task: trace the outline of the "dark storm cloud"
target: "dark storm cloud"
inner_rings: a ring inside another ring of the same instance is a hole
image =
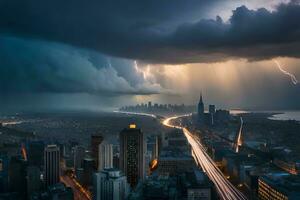
[[[105,1],[91,0],[87,2],[82,0],[50,1],[28,0],[24,1],[12,0],[1,0],[0,5],[0,29],[3,34],[18,34],[29,37],[35,37],[67,43],[72,45],[94,49],[111,55],[155,62],[173,63],[182,62],[210,62],[224,60],[231,58],[241,57],[251,59],[262,59],[282,56],[299,57],[300,43],[300,5],[295,1],[288,4],[280,4],[276,11],[271,12],[265,9],[250,10],[244,6],[239,7],[234,10],[229,22],[223,22],[219,16],[214,20],[206,20],[202,19],[196,23],[182,23],[196,16],[202,17],[204,13],[209,11],[209,7],[215,5],[221,1],[195,0],[179,0],[171,1],[167,0],[125,1],[110,0]]]
[[[186,24],[179,27],[172,38],[175,43],[175,48],[189,50],[196,53],[205,60],[212,60],[220,58],[237,57],[242,57],[250,59],[264,59],[279,56],[284,56],[299,57],[300,43],[300,23],[298,19],[300,18],[300,5],[295,2],[287,4],[282,4],[278,6],[277,11],[271,12],[263,8],[256,10],[250,10],[244,6],[239,7],[234,11],[228,23],[224,23],[220,17],[217,17],[216,20],[202,20],[194,24]],[[198,58],[195,54],[191,54],[191,59]]]
[[[147,80],[136,71],[133,61],[110,57],[91,51],[75,48],[65,45],[35,40],[24,40],[19,38],[9,37],[0,37],[0,94],[33,93],[83,93],[107,95],[132,94],[154,94],[165,91],[159,84],[154,83]],[[122,74],[119,70],[123,66],[131,75],[130,77]]]

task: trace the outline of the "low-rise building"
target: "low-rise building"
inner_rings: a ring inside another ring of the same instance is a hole
[[[190,153],[191,152],[181,151],[179,149],[169,148],[165,148],[161,153],[158,160],[158,166],[157,170],[159,175],[168,175],[173,176],[183,172],[187,171],[196,167],[195,161],[194,160]]]
[[[70,187],[66,187],[62,182],[55,184],[48,187],[47,190],[43,191],[33,194],[30,198],[30,200],[72,200],[74,199],[74,195],[73,191]]]
[[[296,200],[300,199],[300,179],[298,176],[294,176],[287,173],[271,173],[266,175],[259,177],[258,184],[258,196],[260,200]]]
[[[214,187],[213,183],[212,183],[204,172],[197,169],[195,169],[191,171],[188,171],[180,175],[180,186],[181,190],[182,198],[189,200],[209,200],[214,199]]]

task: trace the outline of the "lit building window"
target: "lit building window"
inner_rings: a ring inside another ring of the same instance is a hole
[[[136,124],[130,124],[129,127],[131,129],[135,129],[136,128]]]

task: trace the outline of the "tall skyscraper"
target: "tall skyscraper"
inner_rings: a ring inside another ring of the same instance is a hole
[[[75,146],[74,151],[74,166],[75,172],[78,168],[82,168],[83,162],[84,157],[85,159],[85,148],[82,146]]]
[[[9,180],[9,174],[8,176],[9,170],[9,158],[7,154],[5,153],[0,152],[0,193],[2,193],[7,192],[8,188]]]
[[[99,146],[99,156],[98,161],[99,159],[98,169],[99,171],[104,169],[107,168],[113,168],[113,146],[112,144],[102,143]]]
[[[131,187],[135,187],[137,184],[139,180],[143,180],[144,179],[145,169],[145,157],[146,147],[143,133],[140,129],[136,128],[136,124],[132,124],[127,128],[123,129],[120,134],[120,169],[124,172]]]
[[[83,161],[83,175],[82,180],[83,185],[87,187],[88,186],[92,185],[92,176],[95,170],[94,168],[95,164],[95,163],[94,159],[90,158],[85,158]]]
[[[98,134],[95,134],[91,135],[91,142],[92,158],[94,159],[95,163],[95,164],[94,168],[97,169],[98,169],[99,160],[98,162],[99,154],[99,146],[103,140],[103,136]]]
[[[15,156],[13,156],[10,158],[9,167],[8,174],[9,172],[9,190],[12,191],[16,192],[23,196],[24,195],[26,195],[26,172],[27,162],[19,155]]]
[[[41,187],[41,178],[40,180],[41,175],[40,168],[37,166],[28,166],[27,169],[27,195],[29,200],[30,198],[30,196],[35,192],[39,191]]]
[[[118,170],[114,169],[110,168],[112,169],[106,169],[101,171],[94,174],[93,181],[94,190],[93,195],[93,200],[122,200],[127,198],[128,192],[129,187],[128,186],[126,176],[125,176]]]
[[[27,145],[27,152],[28,164],[33,166],[37,166],[41,168],[43,164],[44,160],[44,150],[45,146],[43,141],[30,141]]]
[[[198,105],[198,122],[200,126],[204,125],[204,105],[202,96],[202,92],[200,95],[200,99]]]
[[[55,184],[59,182],[60,170],[60,150],[58,146],[56,145],[47,145],[47,146],[44,151],[44,158],[45,176],[45,180],[46,186],[49,186]]]

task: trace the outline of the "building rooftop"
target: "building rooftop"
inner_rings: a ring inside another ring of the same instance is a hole
[[[198,169],[193,169],[192,171],[188,171],[180,175],[182,183],[186,188],[201,188],[206,187],[204,188],[212,187],[213,185],[213,183],[212,183],[204,172]]]
[[[124,176],[124,175],[120,170],[113,168],[106,168],[100,172],[107,175],[107,178],[111,178],[114,179],[119,178]]]
[[[171,148],[164,148],[159,157],[159,161],[166,160],[193,160],[193,158],[189,152],[180,150],[181,149]]]
[[[276,172],[274,173],[270,173],[260,177],[261,181],[262,180],[271,186],[275,188],[279,191],[285,194],[290,197],[290,195],[297,196],[299,199],[300,197],[300,177],[298,176],[288,174],[290,173],[280,172]]]

